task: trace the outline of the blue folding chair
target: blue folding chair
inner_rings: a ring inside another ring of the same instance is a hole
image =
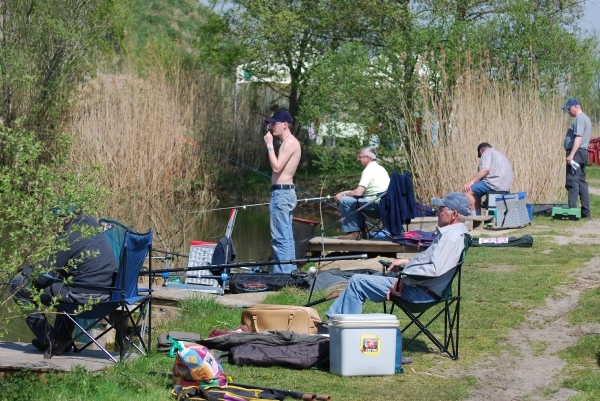
[[[83,305],[59,302],[56,309],[65,315],[80,331],[71,341],[65,344],[59,349],[49,348],[44,357],[49,358],[73,346],[76,352],[81,352],[93,343],[109,357],[113,362],[117,362],[113,355],[97,341],[114,328],[118,340],[120,362],[122,361],[132,345],[140,354],[144,355],[149,351],[151,342],[151,285],[146,289],[138,288],[138,280],[140,271],[147,256],[151,251],[153,231],[143,234],[137,233],[128,227],[114,220],[102,219],[100,221],[105,228],[104,232],[108,239],[119,263],[119,269],[111,287],[91,287],[87,289],[110,293],[110,300],[82,308]],[[102,321],[106,322],[107,326],[99,335],[92,335],[90,331]],[[76,341],[83,336],[87,337],[89,341],[81,347],[76,347]],[[85,327],[80,324],[82,320],[87,320]],[[151,272],[151,258],[149,258],[149,268]]]

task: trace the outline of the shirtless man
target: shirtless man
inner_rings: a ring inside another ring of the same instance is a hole
[[[290,260],[295,259],[295,244],[293,236],[292,225],[293,210],[295,209],[297,201],[293,179],[295,173],[301,157],[301,149],[299,141],[293,136],[290,128],[293,122],[292,117],[287,110],[280,110],[264,121],[268,124],[268,131],[264,137],[264,141],[267,146],[269,160],[273,171],[272,178],[270,206],[270,218],[271,244],[274,249],[274,260]],[[280,264],[273,266],[272,273],[290,273],[297,268],[294,264]],[[273,136],[282,141],[277,156],[273,147]]]

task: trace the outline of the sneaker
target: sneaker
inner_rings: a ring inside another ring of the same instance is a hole
[[[64,346],[65,342],[64,342],[60,340],[55,340],[52,345],[52,355],[57,356],[66,353],[70,352],[72,349],[72,344],[68,346]],[[45,353],[49,353],[49,346]]]
[[[403,355],[402,358],[402,362],[401,360],[402,365],[407,364],[409,364],[413,362],[413,359],[407,358],[406,359]]]
[[[342,235],[338,236],[338,239],[351,240],[360,240],[362,237],[362,233],[359,231],[353,231],[355,232],[350,232],[344,235]]]
[[[48,344],[44,343],[37,338],[33,338],[31,342],[34,347],[40,351],[45,352],[48,347]]]

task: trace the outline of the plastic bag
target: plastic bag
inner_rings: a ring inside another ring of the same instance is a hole
[[[199,344],[177,342],[176,346],[177,350],[173,371],[174,385],[187,386],[195,386],[203,388],[207,386],[218,386],[222,387],[227,385],[227,377],[221,365],[216,358],[212,355],[207,347]]]

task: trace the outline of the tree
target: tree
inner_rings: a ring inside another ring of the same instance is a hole
[[[579,37],[575,24],[581,13],[580,1],[551,0],[543,2],[520,1],[424,0],[410,2],[410,7],[406,8],[407,2],[383,1],[377,3],[387,6],[384,19],[381,14],[368,14],[371,40],[351,43],[329,50],[312,70],[302,114],[306,120],[328,113],[347,113],[354,119],[361,119],[368,124],[393,122],[399,126],[414,120],[414,116],[405,116],[402,110],[411,110],[420,85],[425,84],[433,87],[451,83],[462,74],[461,66],[470,65],[479,66],[488,79],[508,79],[517,85],[527,84],[530,79],[538,80],[546,95],[555,94],[558,87],[566,82],[572,71],[582,71],[581,79],[589,83],[590,50]],[[397,21],[396,25],[387,23],[387,19]]]
[[[69,173],[65,168],[68,158],[66,153],[54,155],[50,160],[42,156],[45,151],[45,143],[35,138],[35,134],[22,128],[17,121],[14,130],[0,125],[0,152],[3,162],[0,166],[0,225],[4,228],[0,242],[0,252],[3,256],[0,274],[0,281],[6,283],[17,273],[18,269],[27,265],[34,265],[47,260],[57,249],[56,235],[51,230],[57,223],[51,212],[54,207],[66,204],[74,204],[80,206],[85,213],[94,214],[104,204],[107,194],[100,186],[95,176]],[[9,322],[8,318],[14,316],[11,297],[3,297],[8,304],[8,308],[2,308],[6,314],[0,319],[0,337]],[[67,136],[60,136],[61,148],[68,151],[69,145]],[[47,266],[48,271],[53,266]]]
[[[103,53],[112,53],[118,47],[123,36],[123,23],[127,14],[126,8],[127,0],[86,0],[78,2],[67,0],[39,1],[13,0],[1,0],[0,5],[0,117],[5,126],[14,127],[17,119],[23,117],[22,124],[47,139],[46,133],[56,133],[68,107],[69,93],[87,76],[94,73]]]
[[[348,42],[357,41],[372,46],[382,45],[380,32],[393,29],[400,20],[400,26],[406,26],[407,4],[390,4],[396,2],[359,0],[352,2],[337,0],[316,1],[306,0],[279,1],[259,0],[236,0],[231,2],[233,6],[224,15],[222,20],[217,16],[213,16],[201,34],[205,37],[208,31],[213,37],[228,38],[232,46],[225,49],[219,46],[213,40],[204,46],[204,51],[218,60],[232,72],[235,64],[246,63],[248,73],[260,80],[268,81],[282,65],[289,75],[290,84],[285,86],[269,85],[275,90],[281,93],[288,99],[289,110],[293,117],[298,117],[311,72],[322,60],[325,54]],[[214,0],[213,4],[222,3]],[[374,21],[378,23],[375,28]]]

